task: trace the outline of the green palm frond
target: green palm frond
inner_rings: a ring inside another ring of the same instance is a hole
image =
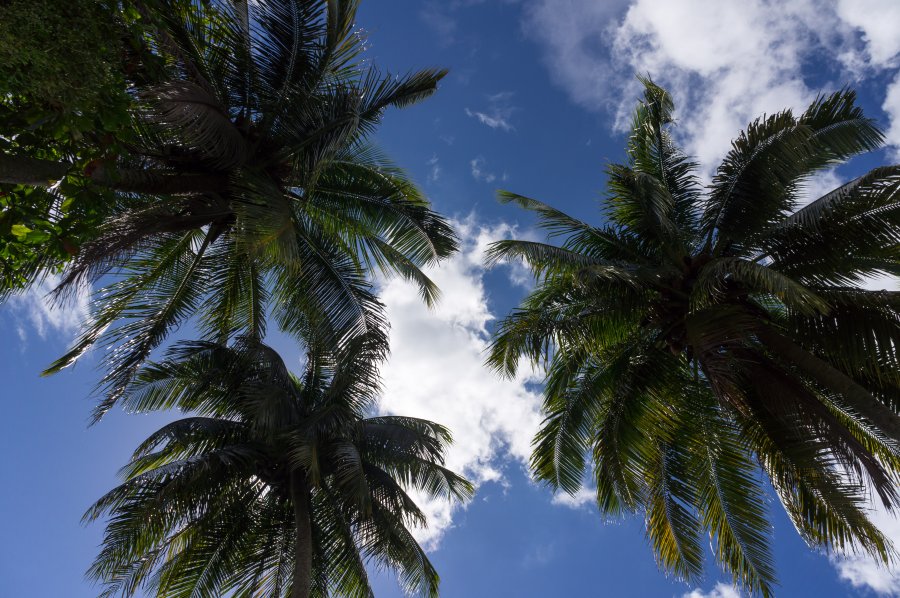
[[[698,498],[700,515],[704,525],[710,531],[717,560],[731,572],[735,583],[764,596],[772,595],[775,578],[774,564],[771,552],[771,527],[766,512],[764,495],[755,474],[755,467],[742,447],[737,431],[719,418],[703,424],[704,446],[700,448],[695,465],[699,479],[700,490]]]
[[[535,212],[552,242],[507,240],[492,244],[486,261],[520,260],[535,274],[536,288],[496,327],[486,363],[501,374],[513,376],[521,359],[545,368],[543,418],[530,463],[535,477],[556,490],[580,492],[589,460],[599,510],[607,516],[641,513],[659,567],[681,579],[696,582],[703,570],[702,533],[709,533],[716,561],[750,594],[773,595],[776,583],[765,478],[807,544],[825,550],[863,551],[886,563],[895,549],[869,518],[870,489],[893,512],[900,492],[900,299],[893,291],[868,291],[859,287],[870,275],[900,275],[900,191],[897,166],[879,167],[798,210],[800,192],[816,173],[879,145],[883,134],[860,110],[848,89],[817,98],[799,117],[787,110],[755,121],[734,141],[706,193],[699,187],[695,165],[675,144],[668,132],[675,112],[671,96],[649,79],[641,79],[646,91],[633,116],[626,163],[609,165],[604,227],[586,224],[534,199],[503,191],[498,199]]]
[[[344,345],[379,328],[386,344],[383,308],[373,293],[372,270],[399,275],[417,285],[425,303],[434,304],[440,292],[424,271],[456,252],[459,243],[448,221],[433,210],[417,186],[368,141],[387,109],[407,107],[433,94],[445,70],[427,69],[399,77],[382,74],[363,59],[364,41],[354,26],[357,1],[266,0],[240,3],[216,0],[176,11],[149,11],[147,24],[168,62],[168,79],[135,88],[134,134],[125,153],[95,166],[91,181],[111,189],[120,200],[92,241],[85,244],[65,274],[58,294],[112,274],[113,286],[95,294],[91,319],[73,348],[46,371],[57,372],[95,345],[110,349],[98,418],[122,396],[139,368],[180,324],[190,319],[199,323],[203,336],[224,343],[242,334],[262,338],[269,320],[296,337]]]
[[[408,527],[426,525],[425,515],[406,492],[416,488],[430,497],[461,502],[472,497],[473,485],[442,465],[451,434],[443,427],[430,421],[404,417],[363,418],[378,390],[371,363],[380,359],[379,348],[359,339],[338,353],[310,352],[303,376],[292,376],[277,354],[254,337],[244,337],[231,346],[208,341],[177,344],[164,361],[143,367],[123,399],[125,406],[142,412],[174,407],[193,414],[163,426],[138,447],[131,462],[119,472],[125,481],[101,498],[85,515],[86,522],[108,517],[102,550],[87,574],[104,585],[104,595],[134,595],[141,591],[155,596],[246,595],[372,596],[365,564],[372,563],[396,570],[405,589],[436,597],[439,577],[425,554]]]
[[[657,448],[655,467],[647,471],[646,523],[647,534],[662,568],[673,572],[679,579],[689,582],[695,582],[701,578],[703,566],[702,527],[694,512],[694,507],[697,503],[696,489],[687,471],[690,466],[688,457],[678,446],[663,443]]]

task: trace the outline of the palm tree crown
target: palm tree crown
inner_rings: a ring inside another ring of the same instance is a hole
[[[404,107],[432,94],[445,71],[426,70],[403,77],[383,76],[362,61],[363,39],[353,28],[357,2],[311,0],[236,2],[195,3],[191,10],[146,15],[158,21],[158,50],[170,59],[171,79],[136,90],[135,138],[122,156],[90,165],[90,179],[99,185],[116,190],[120,203],[92,241],[80,247],[63,280],[62,291],[115,270],[119,278],[98,293],[91,321],[70,352],[51,365],[48,374],[69,365],[96,342],[113,348],[103,383],[108,397],[98,410],[98,417],[122,394],[138,367],[174,327],[193,317],[207,337],[222,342],[238,333],[263,336],[267,315],[274,316],[282,330],[302,336],[313,330],[328,330],[335,344],[384,326],[382,311],[366,277],[373,266],[415,280],[426,302],[434,301],[438,290],[419,268],[448,256],[458,247],[452,229],[430,206],[415,185],[366,140],[388,106]]]
[[[145,366],[121,403],[138,413],[176,407],[192,415],[162,427],[139,446],[131,463],[121,471],[126,481],[98,501],[84,517],[90,520],[109,514],[103,549],[88,573],[105,584],[105,595],[132,595],[142,587],[161,596],[371,596],[365,562],[397,569],[407,591],[437,596],[438,575],[407,527],[425,524],[425,516],[406,492],[412,488],[431,498],[468,499],[473,491],[470,483],[443,467],[443,453],[451,438],[446,428],[428,421],[403,417],[361,418],[378,389],[374,367],[382,345],[358,339],[338,356],[311,348],[302,377],[294,377],[273,350],[246,336],[230,347],[208,342],[186,342],[170,350],[165,361]]]
[[[674,104],[664,90],[645,79],[645,95],[635,111],[626,164],[609,166],[605,226],[591,226],[536,200],[501,191],[501,199],[534,211],[551,235],[565,238],[561,245],[510,240],[492,245],[488,261],[521,257],[538,277],[538,287],[498,327],[488,362],[499,371],[513,373],[521,356],[547,365],[543,425],[535,440],[532,465],[537,478],[571,493],[581,486],[586,453],[591,455],[599,508],[610,515],[642,510],[659,564],[684,579],[695,580],[702,572],[704,529],[709,533],[717,560],[746,588],[770,596],[775,578],[765,491],[756,472],[764,470],[797,529],[811,546],[864,550],[886,560],[893,548],[866,516],[870,487],[890,509],[896,507],[900,480],[900,292],[861,289],[868,276],[900,273],[900,166],[880,167],[801,208],[797,194],[814,173],[879,146],[883,135],[856,105],[854,93],[845,90],[816,100],[798,117],[789,110],[756,120],[736,139],[705,193],[695,167],[668,136]]]

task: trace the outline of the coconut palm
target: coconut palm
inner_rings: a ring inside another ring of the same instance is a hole
[[[170,349],[165,360],[145,366],[121,401],[126,409],[142,413],[175,407],[191,414],[162,427],[141,444],[122,473],[126,481],[99,500],[84,516],[88,521],[109,515],[101,552],[88,575],[104,583],[104,595],[132,595],[141,588],[155,596],[371,596],[365,563],[396,569],[406,590],[436,597],[439,577],[408,527],[425,525],[425,516],[407,492],[412,488],[429,499],[467,500],[473,491],[470,483],[443,466],[444,452],[450,440],[449,432],[437,423],[406,417],[362,417],[378,390],[375,367],[382,344],[355,339],[340,356],[311,348],[302,377],[294,377],[274,350],[244,336],[231,346],[208,342],[187,342]]]
[[[871,490],[892,510],[897,505],[900,476],[900,292],[866,290],[863,285],[872,275],[900,275],[900,166],[878,168],[802,207],[798,197],[813,174],[880,145],[882,134],[862,113],[849,89],[816,99],[799,117],[789,110],[754,121],[739,135],[705,191],[698,182],[697,167],[673,142],[667,130],[674,106],[667,92],[645,79],[645,93],[634,114],[626,164],[609,166],[605,225],[591,226],[537,200],[502,191],[501,198],[535,212],[550,235],[564,238],[560,245],[513,240],[497,242],[489,250],[488,261],[522,258],[537,277],[537,287],[497,328],[488,363],[498,370],[512,375],[520,359],[547,363],[543,424],[534,442],[532,464],[535,475],[553,488],[575,493],[582,484],[586,455],[590,455],[600,511],[614,515],[641,510],[660,566],[686,580],[696,581],[703,568],[703,531],[709,534],[717,560],[746,588],[770,596],[775,579],[765,485],[757,473],[764,472],[798,531],[811,546],[865,551],[887,561],[892,546],[866,516]]]
[[[134,117],[135,139],[116,160],[92,162],[87,171],[94,184],[117,190],[119,204],[92,241],[81,246],[64,276],[61,293],[112,272],[118,277],[98,292],[93,317],[72,349],[48,369],[49,374],[69,365],[95,343],[114,348],[107,357],[108,372],[102,384],[108,396],[97,410],[98,418],[120,396],[141,364],[173,328],[191,318],[208,337],[222,342],[239,332],[263,337],[267,315],[273,316],[282,330],[303,336],[313,329],[330,331],[335,344],[383,325],[381,308],[366,278],[373,267],[416,281],[426,302],[436,299],[437,288],[419,269],[451,254],[458,246],[452,230],[405,175],[366,140],[388,106],[404,107],[432,94],[445,71],[427,70],[400,77],[379,74],[362,60],[363,37],[353,29],[357,1],[265,0],[250,3],[225,1],[196,3],[193,10],[147,15],[147,19],[158,19],[158,46],[172,62],[173,79],[138,90]]]

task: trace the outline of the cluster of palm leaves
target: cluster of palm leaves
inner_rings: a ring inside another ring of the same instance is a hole
[[[771,596],[775,581],[765,475],[800,534],[811,546],[865,551],[886,562],[894,552],[890,542],[868,518],[867,506],[873,493],[891,510],[900,502],[900,292],[864,290],[865,281],[880,274],[900,275],[900,166],[878,168],[802,207],[797,198],[813,174],[880,145],[883,135],[855,104],[855,94],[846,90],[816,100],[799,116],[787,111],[756,120],[736,139],[705,191],[698,180],[697,166],[675,145],[667,130],[674,108],[667,91],[644,79],[645,93],[634,114],[625,164],[610,165],[604,226],[591,226],[534,199],[503,192],[501,198],[535,212],[549,235],[564,238],[561,245],[515,240],[497,242],[489,249],[488,261],[522,258],[539,280],[535,290],[499,326],[488,361],[496,370],[512,375],[521,357],[547,366],[543,423],[534,443],[532,465],[536,476],[551,486],[574,494],[582,485],[588,456],[599,509],[610,516],[641,511],[660,566],[683,579],[695,581],[702,572],[705,533],[717,558],[746,590]]]
[[[434,92],[445,71],[427,70],[399,77],[379,73],[363,59],[364,39],[353,27],[358,0],[132,0],[155,76],[133,78],[129,132],[83,172],[86,183],[112,202],[102,226],[73,254],[56,295],[61,300],[84,285],[98,285],[89,320],[71,350],[46,371],[58,372],[93,347],[105,350],[97,419],[118,403],[130,411],[179,410],[186,415],[146,438],[122,472],[124,482],[97,502],[85,519],[108,518],[102,551],[89,572],[111,597],[146,591],[158,596],[370,596],[367,564],[395,568],[406,591],[437,595],[438,576],[409,529],[426,521],[408,492],[460,501],[470,498],[472,485],[443,466],[450,433],[438,424],[407,417],[370,417],[379,389],[378,368],[387,355],[387,321],[370,279],[374,269],[413,281],[429,305],[439,292],[422,270],[456,251],[456,236],[407,176],[368,141],[386,109],[411,105]],[[571,494],[583,487],[587,461],[599,508],[609,516],[640,511],[661,567],[690,582],[702,575],[706,534],[717,558],[746,590],[770,596],[775,582],[767,497],[774,492],[804,539],[816,548],[865,551],[887,562],[895,549],[867,516],[873,495],[895,510],[900,496],[900,292],[865,290],[872,276],[900,274],[900,166],[878,168],[802,207],[798,199],[812,175],[880,145],[883,135],[846,90],[818,99],[798,117],[788,110],[753,122],[736,140],[707,188],[668,132],[674,108],[666,91],[645,79],[645,96],[635,112],[626,164],[609,166],[606,224],[593,227],[529,197],[503,192],[500,198],[533,211],[561,245],[513,240],[493,244],[487,261],[523,259],[538,279],[537,287],[498,327],[488,361],[497,371],[512,375],[523,358],[547,367],[543,424],[535,440],[532,464],[536,477]],[[306,350],[302,375],[296,377],[265,341],[269,320]],[[187,324],[202,338],[161,350],[168,336]],[[6,172],[4,181],[41,187],[47,177]],[[30,159],[30,166],[65,172],[73,165]]]
[[[198,3],[193,10],[151,13],[147,17],[158,21],[158,42],[171,60],[169,80],[136,91],[138,101],[133,116],[135,133],[127,152],[112,161],[89,165],[93,182],[116,189],[120,204],[93,240],[82,246],[66,272],[58,293],[62,296],[81,284],[97,282],[114,268],[116,277],[98,292],[92,321],[70,351],[48,369],[49,374],[69,365],[95,343],[109,348],[108,372],[103,381],[107,397],[97,410],[98,418],[125,391],[136,370],[172,329],[191,319],[205,335],[223,341],[240,332],[262,338],[270,315],[287,334],[328,336],[337,345],[354,336],[384,328],[383,313],[366,276],[372,266],[416,281],[426,302],[434,301],[438,290],[419,268],[448,256],[457,248],[453,232],[445,220],[433,212],[415,185],[366,140],[388,106],[407,106],[433,93],[444,71],[425,70],[401,78],[380,74],[361,61],[362,37],[353,29],[357,2],[270,1]]]
[[[365,563],[397,568],[406,591],[436,597],[439,577],[408,527],[425,525],[425,516],[406,492],[412,487],[430,498],[469,499],[472,485],[441,465],[449,431],[433,422],[403,417],[361,417],[378,393],[376,363],[380,348],[368,338],[356,339],[347,350],[331,356],[312,350],[302,377],[293,376],[277,354],[254,338],[244,337],[230,347],[209,341],[177,344],[163,361],[146,367],[121,401],[126,409],[137,412],[177,408],[193,415],[166,425],[142,442],[123,474],[126,481],[99,500],[85,517],[90,520],[109,514],[103,549],[89,573],[107,584],[103,595],[132,594],[141,586],[158,596],[287,596],[372,596]]]
[[[427,522],[408,492],[411,488],[432,499],[467,500],[473,486],[442,466],[450,433],[436,423],[405,417],[369,417],[379,390],[378,368],[388,351],[383,307],[372,290],[372,269],[414,280],[428,304],[437,298],[437,288],[420,270],[456,251],[455,233],[410,180],[367,140],[387,107],[405,107],[433,93],[444,72],[430,69],[401,77],[381,74],[362,59],[363,38],[354,28],[356,0],[223,0],[172,4],[135,1],[158,56],[165,58],[165,77],[133,88],[132,130],[121,152],[87,166],[90,183],[114,197],[109,217],[71,261],[56,292],[60,299],[83,285],[97,285],[91,315],[74,347],[47,370],[51,374],[71,364],[92,347],[106,349],[97,420],[119,401],[131,412],[178,409],[188,416],[163,427],[142,443],[122,473],[125,482],[98,501],[85,518],[109,517],[102,550],[89,574],[104,585],[104,595],[132,595],[143,589],[159,596],[370,596],[366,563],[397,569],[405,589],[436,596],[439,577],[409,529]],[[263,344],[269,318],[305,347],[305,370],[294,377],[274,351]],[[169,334],[186,323],[198,331],[202,341],[177,343],[160,361],[152,361]]]

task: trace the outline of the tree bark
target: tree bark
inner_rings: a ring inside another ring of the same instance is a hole
[[[0,183],[25,185],[41,187],[48,187],[65,176],[71,165],[70,163],[46,160],[25,156],[13,155],[0,152]]]
[[[291,598],[309,598],[311,590],[312,558],[312,536],[310,510],[310,492],[305,480],[305,474],[301,471],[296,471],[291,474],[291,496],[294,512],[296,537],[295,552],[295,562],[292,587]]]
[[[839,394],[847,407],[867,420],[898,447],[900,447],[900,417],[849,376],[801,347],[785,336],[768,327],[762,327],[757,332],[759,339],[788,361],[794,364],[805,374],[817,382]]]
[[[178,195],[202,193],[213,193],[225,191],[228,186],[228,176],[220,173],[198,174],[176,174],[160,171],[119,169],[100,163],[86,171],[91,180],[98,185],[123,192],[168,195]],[[25,185],[39,187],[48,187],[63,178],[72,165],[68,163],[10,154],[0,152],[0,183]]]
[[[111,168],[103,163],[92,169],[89,174],[91,180],[102,186],[123,192],[168,195],[179,195],[201,193],[214,193],[224,191],[228,185],[228,176],[223,174],[179,174],[150,170],[132,170]]]

